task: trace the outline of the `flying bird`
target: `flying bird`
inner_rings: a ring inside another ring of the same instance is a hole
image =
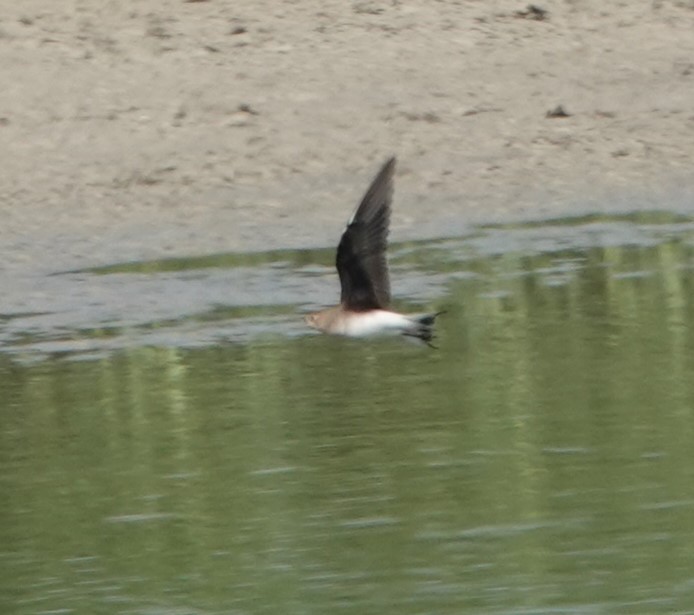
[[[341,286],[340,304],[305,316],[305,321],[309,326],[325,333],[354,337],[363,337],[381,334],[399,334],[419,339],[432,347],[435,318],[443,312],[420,314],[402,314],[390,310],[390,285],[386,254],[393,189],[393,178],[396,162],[394,156],[386,162],[374,179],[343,233],[337,249],[336,264]]]

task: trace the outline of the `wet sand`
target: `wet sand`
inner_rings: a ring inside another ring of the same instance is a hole
[[[694,211],[694,2],[657,1],[606,4],[595,0],[548,3],[546,16],[526,10],[523,2],[332,1],[246,2],[133,0],[116,3],[74,0],[67,11],[50,0],[29,0],[6,7],[0,23],[0,137],[2,144],[0,255],[4,277],[140,259],[231,251],[334,245],[356,201],[386,156],[399,156],[392,240],[460,234],[479,223],[655,208]],[[548,114],[559,106],[568,114]]]

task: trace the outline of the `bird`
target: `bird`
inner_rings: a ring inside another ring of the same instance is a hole
[[[341,284],[341,297],[338,305],[305,315],[305,321],[308,326],[324,333],[352,337],[367,337],[385,334],[398,334],[420,340],[433,348],[435,318],[444,311],[420,314],[402,314],[389,309],[391,297],[389,275],[386,252],[393,192],[393,180],[397,158],[391,157],[383,165],[369,187],[342,234],[337,250],[335,264]]]

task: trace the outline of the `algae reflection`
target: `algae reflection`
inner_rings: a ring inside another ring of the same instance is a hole
[[[533,244],[535,228],[509,230],[494,244],[483,238],[402,246],[395,253],[395,266],[433,273],[431,283],[446,289],[438,353],[394,341],[363,343],[317,336],[263,336],[244,344],[227,343],[195,349],[133,346],[91,362],[53,358],[25,367],[0,354],[2,487],[9,496],[0,513],[3,611],[21,614],[52,610],[104,613],[200,612],[317,613],[335,609],[350,613],[595,611],[656,613],[688,610],[694,602],[694,381],[694,248],[689,236],[651,233],[640,245],[580,245],[581,239],[544,244],[542,253],[492,249],[525,233]],[[415,303],[424,297],[406,289],[403,300]]]

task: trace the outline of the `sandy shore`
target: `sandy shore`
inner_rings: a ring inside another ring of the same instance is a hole
[[[547,3],[544,20],[513,0],[443,2],[346,0],[240,1],[125,0],[121,2],[26,0],[6,6],[0,22],[0,137],[2,144],[0,255],[5,273],[52,270],[134,259],[225,251],[334,244],[349,213],[384,157],[394,153],[399,157],[392,239],[455,234],[475,223],[639,208],[694,209],[694,2],[658,0],[611,3],[583,0]],[[546,117],[560,104],[569,117]]]

